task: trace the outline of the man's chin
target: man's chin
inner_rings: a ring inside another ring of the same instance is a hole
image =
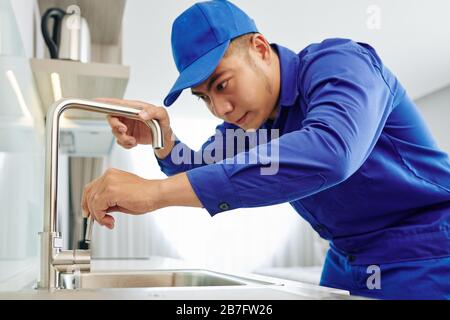
[[[248,124],[241,128],[246,132],[254,132],[258,130],[261,126],[262,125],[257,126],[257,125]]]
[[[254,130],[255,127],[254,124],[250,123],[246,123],[239,126],[238,124],[238,126],[239,128],[247,132],[247,131],[252,130]]]

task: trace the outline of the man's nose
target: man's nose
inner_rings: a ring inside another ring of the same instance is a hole
[[[232,111],[233,111],[233,107],[232,105],[227,99],[219,97],[214,97],[213,102],[212,100],[213,105],[213,109],[218,117],[223,118]]]

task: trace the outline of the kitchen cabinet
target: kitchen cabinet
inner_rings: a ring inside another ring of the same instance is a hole
[[[52,103],[62,97],[87,98],[107,97],[120,98],[124,95],[129,76],[129,67],[116,64],[94,63],[88,63],[51,59],[31,59],[30,62],[36,84],[40,95],[42,111],[45,114]],[[106,121],[106,115],[76,110],[71,110],[64,113],[61,123],[61,152],[80,157],[99,157],[109,154],[111,146],[114,141],[109,126]]]
[[[38,9],[41,16],[48,8],[57,7],[64,10],[71,5],[75,5],[79,6],[81,14],[86,20],[90,30],[91,35],[92,57],[92,62],[99,62],[120,64],[122,59],[121,53],[122,23],[122,19],[126,4],[126,0],[71,0],[38,0]]]
[[[43,55],[29,60],[39,94],[43,114],[45,115],[50,105],[61,98],[84,98],[89,99],[101,97],[123,98],[130,75],[130,68],[121,64],[122,60],[122,44],[121,37],[122,19],[126,2],[122,0],[115,1],[103,0],[90,1],[86,0],[38,0],[36,9],[39,17],[49,8],[60,8],[64,10],[71,5],[79,6],[81,16],[86,19],[90,31],[91,53],[91,62],[85,63],[70,60],[50,59],[47,48],[43,50]],[[72,156],[83,157],[98,157],[108,155],[114,140],[104,115],[95,113],[76,110],[65,112],[61,125],[61,152]],[[37,38],[42,39],[39,21],[35,26]],[[44,46],[42,40],[40,45]]]

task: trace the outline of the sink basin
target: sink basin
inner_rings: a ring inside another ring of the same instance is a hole
[[[220,273],[204,270],[153,270],[151,271],[136,271],[132,272],[128,271],[104,272],[76,273],[60,273],[60,280],[61,288],[66,289],[88,289],[111,288],[140,288],[163,287],[193,287],[216,286],[239,286],[255,284],[264,285],[270,285],[274,283],[251,279],[238,277]]]

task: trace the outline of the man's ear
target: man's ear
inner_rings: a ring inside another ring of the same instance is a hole
[[[261,34],[257,33],[252,36],[250,41],[251,41],[250,45],[251,51],[252,51],[262,60],[268,63],[270,63],[272,54],[271,47],[269,43],[265,37]]]

